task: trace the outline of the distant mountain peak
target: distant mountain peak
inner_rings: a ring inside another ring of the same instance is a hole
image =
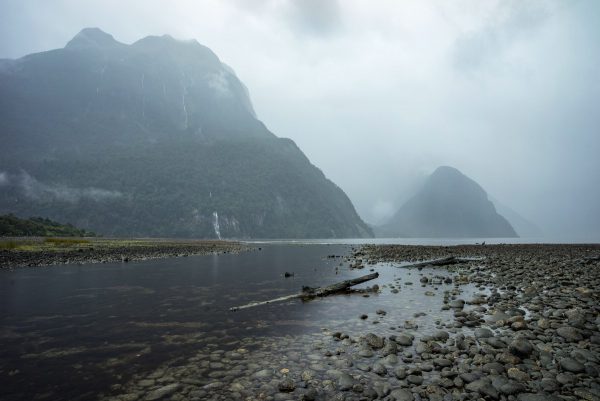
[[[516,233],[508,221],[502,216],[498,214],[493,204],[489,200],[486,192],[479,184],[465,175],[455,168],[447,166],[440,166],[428,178],[419,192],[405,203],[381,230],[384,235],[416,237],[515,237]]]
[[[122,44],[115,40],[113,36],[96,27],[91,27],[89,28],[84,28],[68,42],[65,48],[78,48],[101,47],[110,47]]]
[[[449,166],[439,166],[432,174],[432,176],[441,175],[441,174],[462,176],[463,174],[457,169],[453,167]]]

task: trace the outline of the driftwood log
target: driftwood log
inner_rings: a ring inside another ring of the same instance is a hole
[[[458,258],[453,256],[429,261],[421,262],[407,265],[399,266],[397,267],[404,268],[420,267],[433,266],[443,266],[455,264],[459,263],[463,263],[475,260],[475,259]]]
[[[353,286],[375,279],[379,277],[379,273],[378,272],[333,284],[328,286],[315,288],[307,287],[303,287],[302,292],[265,301],[258,301],[249,303],[245,305],[230,308],[230,311],[236,311],[249,308],[273,303],[286,301],[294,299],[312,299],[318,297],[324,297],[330,295],[347,291]]]

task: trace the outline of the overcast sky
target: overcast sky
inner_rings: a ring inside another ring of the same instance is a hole
[[[600,236],[600,0],[488,0],[427,1],[375,0],[185,0],[181,1],[139,0],[1,0],[0,5],[0,57],[15,58],[31,53],[64,46],[82,27],[100,27],[122,42],[131,43],[146,35],[168,33],[180,39],[194,38],[211,48],[248,86],[258,117],[278,136],[292,138],[315,164],[350,196],[362,218],[373,223],[385,218],[412,193],[420,180],[440,165],[452,165],[481,184],[494,197],[540,226],[549,235]]]

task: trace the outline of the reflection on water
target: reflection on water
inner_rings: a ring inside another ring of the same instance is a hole
[[[349,255],[350,245],[278,245],[237,255],[215,255],[115,264],[23,269],[0,272],[0,382],[5,400],[28,399],[89,399],[108,392],[131,377],[153,371],[167,362],[187,357],[206,347],[218,347],[226,351],[235,348],[243,338],[261,338],[315,334],[324,328],[341,331],[353,335],[367,331],[388,335],[399,327],[414,325],[421,334],[433,328],[436,320],[448,318],[452,313],[440,310],[443,292],[454,288],[449,283],[422,288],[419,281],[421,275],[450,274],[444,271],[399,269],[388,265],[369,266],[361,270],[350,270],[344,257],[328,258],[327,255]],[[230,307],[298,292],[303,285],[321,286],[365,274],[372,268],[380,273],[379,279],[362,285],[379,284],[382,292],[365,297],[359,294],[335,296],[304,303],[298,300],[234,312],[227,311]],[[284,278],[284,272],[294,272],[294,277]],[[384,310],[386,314],[376,314],[376,310]],[[359,319],[364,313],[368,319]],[[466,286],[468,292],[476,290]]]

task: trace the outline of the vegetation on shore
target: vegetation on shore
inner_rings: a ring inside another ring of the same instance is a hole
[[[41,266],[59,264],[77,264],[90,263],[125,262],[139,260],[219,253],[236,253],[250,248],[235,241],[202,240],[156,239],[125,239],[87,238],[73,237],[65,238],[22,237],[6,239],[0,242],[0,268],[10,268],[30,266]]]
[[[0,236],[9,237],[27,237],[31,236],[44,237],[94,237],[95,233],[82,229],[77,228],[70,224],[62,224],[46,218],[38,217],[33,217],[29,219],[23,219],[11,214],[0,216]]]

